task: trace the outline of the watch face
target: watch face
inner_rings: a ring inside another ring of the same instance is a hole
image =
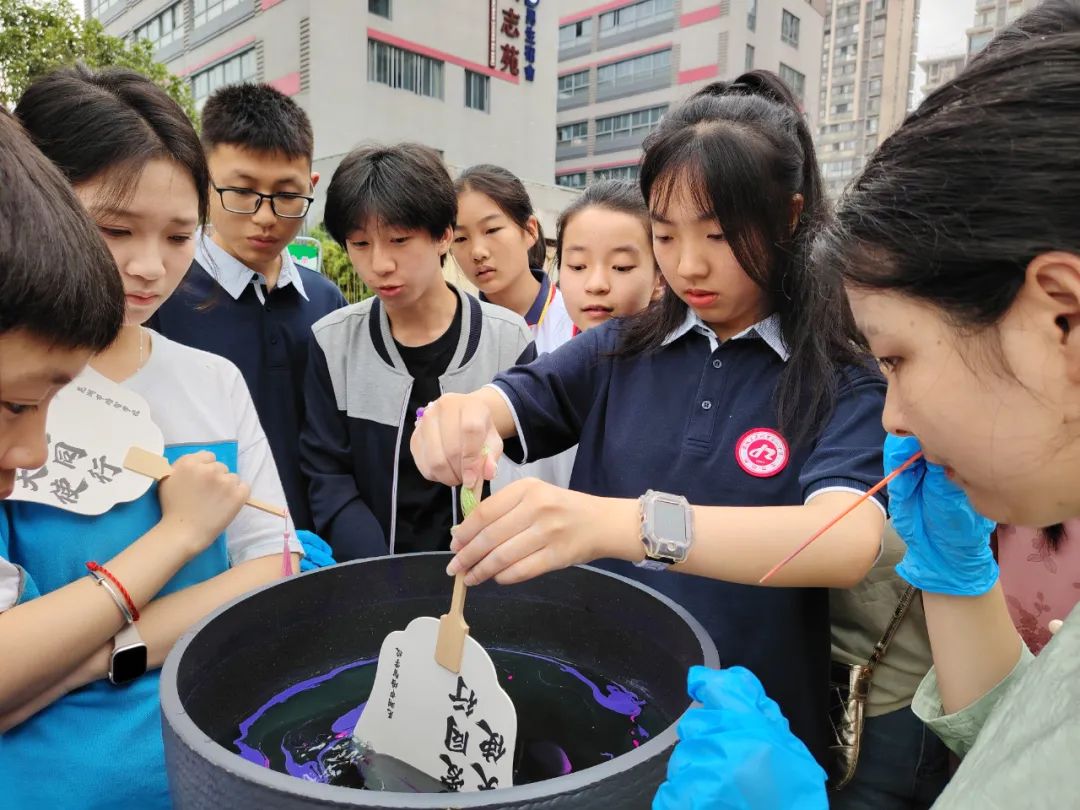
[[[138,644],[116,650],[113,655],[109,678],[112,683],[118,685],[131,682],[146,672],[147,666],[147,648],[145,644]]]
[[[652,529],[656,537],[662,540],[683,542],[686,538],[686,523],[685,512],[680,504],[673,503],[657,500],[654,505]]]

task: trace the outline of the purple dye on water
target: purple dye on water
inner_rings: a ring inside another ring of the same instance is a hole
[[[240,736],[233,743],[242,757],[247,760],[263,767],[271,767],[270,759],[263,753],[247,744],[246,739],[252,726],[268,712],[272,707],[283,704],[291,697],[305,691],[312,689],[346,671],[373,663],[376,659],[365,659],[338,667],[325,674],[304,680],[284,690],[273,697],[239,725]],[[357,710],[357,718],[362,707]]]
[[[642,697],[616,683],[547,656],[495,648],[489,652],[519,713],[519,732],[515,747],[515,784],[523,784],[579,771],[635,749],[651,736],[645,727],[663,728],[673,720],[662,716]],[[383,779],[383,789],[410,790],[409,773],[379,759],[377,777],[366,757],[379,755],[357,749],[351,735],[365,707],[375,672],[376,659],[363,659],[304,680],[278,693],[243,721],[232,744],[243,759],[307,780],[357,788],[364,787],[364,778]]]
[[[537,654],[515,651],[514,654],[526,656],[556,664],[565,672],[576,678],[590,688],[597,703],[611,711],[628,716],[631,720],[635,720],[640,713],[645,701],[623,687],[609,682],[607,686],[607,695],[603,694],[598,686],[589,678],[584,675],[577,669],[556,659]]]
[[[350,736],[353,732],[361,714],[366,706],[366,699],[363,703],[336,719],[330,728],[335,734],[339,738],[343,736]]]

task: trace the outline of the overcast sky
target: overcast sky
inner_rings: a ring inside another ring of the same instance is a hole
[[[964,52],[966,48],[966,29],[973,24],[975,0],[921,0],[917,55],[920,61],[924,58]],[[925,81],[925,73],[917,68],[915,80],[915,103],[922,99],[921,88]]]
[[[966,46],[965,30],[973,24],[975,0],[923,0],[920,4],[920,26],[918,44],[918,55],[920,59],[930,56],[937,56],[955,52],[962,52]]]

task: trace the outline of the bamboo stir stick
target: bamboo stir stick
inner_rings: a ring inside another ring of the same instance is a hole
[[[913,455],[824,526],[772,568],[759,580],[759,584],[763,584],[767,581],[810,545],[863,503],[883,489],[890,482],[916,462],[923,454],[921,450]]]
[[[455,575],[451,606],[449,612],[440,616],[438,633],[434,658],[439,665],[454,673],[460,672],[465,640],[469,633],[469,626],[466,622],[463,614],[466,591],[463,572]],[[478,504],[478,496],[471,490],[461,487],[461,505],[463,517],[467,517]],[[482,478],[476,487],[480,489],[483,485]]]
[[[172,469],[168,460],[161,456],[138,447],[133,446],[129,450],[124,460],[124,468],[159,481],[171,474]],[[286,517],[286,510],[282,507],[253,498],[249,498],[245,504],[249,506],[282,518]]]

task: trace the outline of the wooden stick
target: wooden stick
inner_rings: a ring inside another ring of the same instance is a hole
[[[124,468],[139,474],[147,476],[159,481],[171,474],[172,468],[167,459],[138,447],[133,446],[129,450],[124,460]],[[247,505],[284,519],[286,512],[284,508],[250,497],[246,502]]]
[[[469,633],[469,627],[464,618],[463,612],[466,589],[463,573],[455,576],[452,600],[450,611],[440,617],[439,628],[435,652],[435,662],[454,673],[460,672],[465,640]]]
[[[466,589],[463,573],[455,576],[451,606],[449,612],[441,616],[435,652],[435,662],[454,673],[459,673],[466,638],[470,631],[463,614]],[[484,482],[481,478],[472,493],[462,488],[462,517],[467,517],[479,501]],[[475,497],[469,497],[475,493]]]
[[[895,469],[881,481],[861,496],[853,503],[814,534],[771,569],[759,580],[759,584],[763,584],[811,544],[858,507],[885,487],[900,474],[922,457],[922,451],[918,451],[901,465]]]

